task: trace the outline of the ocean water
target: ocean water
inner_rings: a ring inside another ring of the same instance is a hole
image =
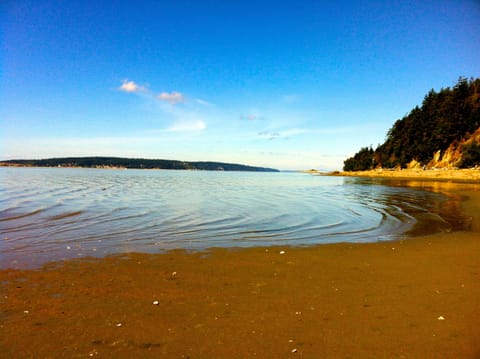
[[[399,239],[419,224],[419,218],[429,218],[426,232],[449,228],[449,222],[461,213],[442,213],[448,198],[440,194],[417,189],[386,185],[380,182],[362,179],[315,176],[299,173],[208,172],[202,171],[121,170],[51,168],[0,168],[0,268],[33,268],[49,261],[135,251],[142,252],[159,252],[172,249],[200,250],[211,247],[236,247],[274,245],[308,245],[338,242],[367,242]]]

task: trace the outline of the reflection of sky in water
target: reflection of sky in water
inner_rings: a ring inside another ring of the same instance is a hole
[[[381,181],[334,177],[322,177],[296,173],[270,173],[122,170],[13,168],[0,168],[0,176],[3,186],[0,193],[1,232],[2,238],[0,252],[7,259],[2,266],[8,266],[14,260],[21,261],[23,266],[33,265],[47,260],[91,255],[98,256],[117,252],[138,251],[153,252],[172,248],[197,249],[216,246],[242,246],[283,244],[298,245],[338,242],[362,242],[395,239],[411,229],[419,218],[424,225],[416,227],[417,232],[448,230],[461,220],[459,201],[439,194],[418,189],[383,185]]]

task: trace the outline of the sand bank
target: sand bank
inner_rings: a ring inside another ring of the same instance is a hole
[[[334,175],[358,177],[387,178],[394,178],[434,180],[460,181],[467,182],[480,182],[480,169],[438,169],[430,170],[414,169],[392,170],[384,170],[381,169],[377,170],[360,171],[342,172],[335,172]]]
[[[38,271],[5,270],[0,272],[1,293],[0,346],[5,357],[92,357],[245,358],[249,357],[270,358],[304,357],[309,358],[402,358],[480,358],[480,241],[478,227],[474,225],[471,232],[444,233],[393,242],[323,245],[305,248],[275,247],[234,250],[214,249],[199,253],[176,251],[163,254],[127,254],[100,259],[78,260],[51,264]],[[478,223],[480,210],[479,191],[461,191],[471,198],[464,204],[474,223]]]

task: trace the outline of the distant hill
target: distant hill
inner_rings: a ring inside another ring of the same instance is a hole
[[[361,148],[354,156],[344,161],[344,171],[366,170],[377,168],[398,168],[421,167],[433,168],[444,167],[455,167],[464,168],[480,166],[480,79],[472,79],[460,78],[453,88],[443,88],[438,92],[431,90],[425,97],[421,107],[415,107],[409,114],[395,122],[392,128],[388,131],[386,140],[374,150],[370,147]]]
[[[250,166],[238,164],[215,162],[189,162],[172,160],[156,159],[142,159],[128,158],[106,157],[69,157],[65,158],[56,158],[33,160],[11,160],[1,161],[0,165],[5,166],[24,166],[47,167],[73,167],[96,168],[117,168],[140,169],[159,169],[182,170],[197,170],[220,171],[246,171],[269,172],[279,172],[276,169]]]

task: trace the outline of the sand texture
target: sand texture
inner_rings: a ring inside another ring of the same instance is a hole
[[[383,178],[394,178],[434,180],[448,180],[468,182],[479,183],[480,181],[480,169],[437,169],[427,170],[415,169],[393,170],[384,170],[381,169],[377,170],[360,171],[342,172],[338,172],[334,175],[361,177],[370,177],[374,178],[378,177]]]

